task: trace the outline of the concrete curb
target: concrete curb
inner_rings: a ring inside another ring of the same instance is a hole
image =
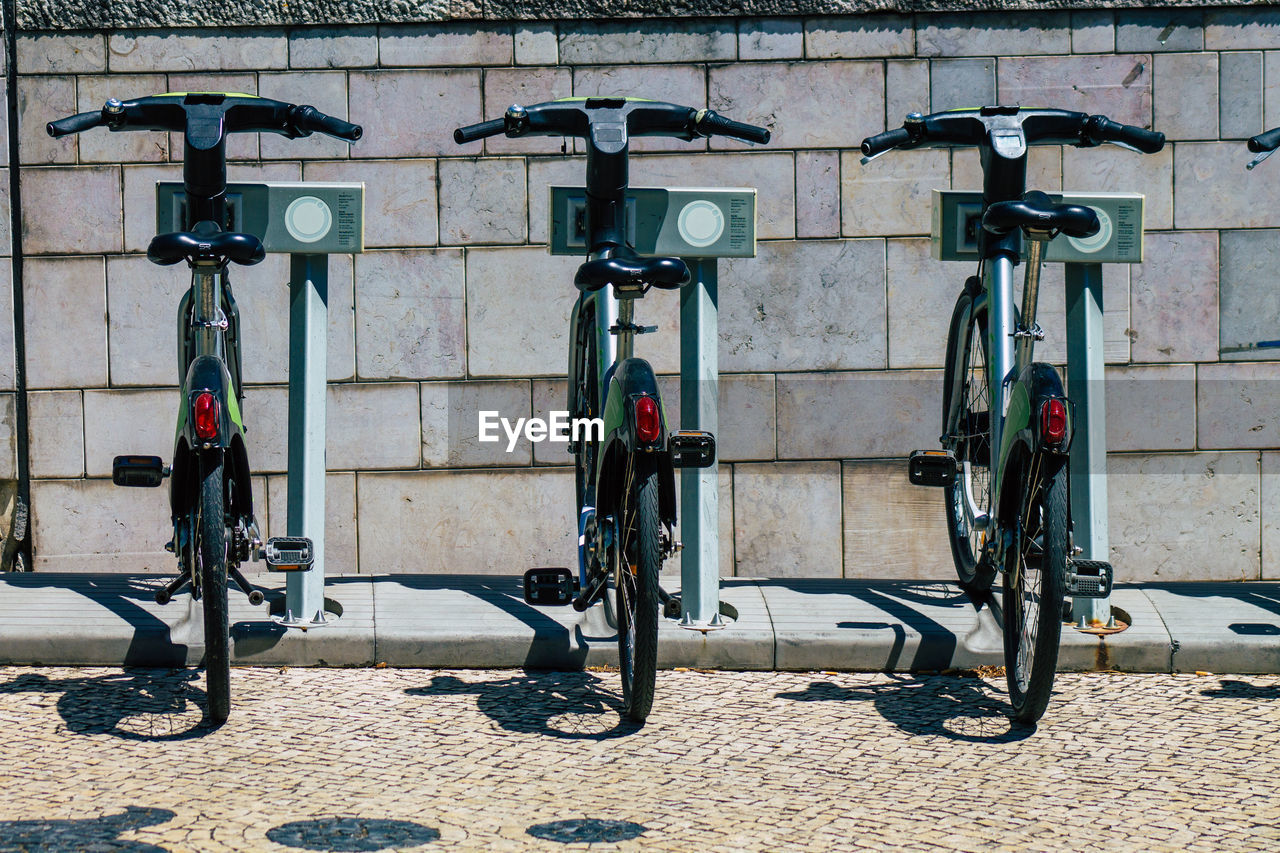
[[[235,663],[272,666],[369,666],[379,662],[393,667],[574,669],[616,663],[616,639],[600,605],[581,615],[570,608],[534,608],[522,602],[519,579],[511,576],[429,575],[330,576],[325,593],[343,612],[330,626],[306,631],[284,629],[269,618],[269,605],[282,599],[283,577],[262,574],[249,579],[270,591],[268,604],[254,609],[238,590],[230,594]],[[827,670],[920,671],[1002,664],[1001,632],[989,608],[973,603],[952,584],[938,582],[736,578],[723,581],[722,600],[738,616],[723,629],[706,632],[681,628],[674,620],[662,620],[659,666],[745,670]],[[29,573],[0,575],[0,664],[94,666],[180,666],[197,664],[204,653],[200,613],[184,593],[162,608],[152,598],[165,579],[150,574]],[[1111,603],[1131,616],[1133,626],[1121,633],[1098,638],[1064,627],[1059,666],[1064,671],[1176,672],[1197,670],[1247,673],[1280,672],[1280,581],[1240,583],[1180,583],[1117,587]],[[676,590],[678,578],[664,578],[664,587]]]

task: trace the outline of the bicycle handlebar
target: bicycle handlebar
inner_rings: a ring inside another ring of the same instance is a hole
[[[1164,146],[1165,134],[1115,122],[1102,115],[1091,115],[1086,121],[1081,135],[1095,145],[1105,142],[1110,142],[1129,146],[1143,153],[1158,153]]]
[[[454,132],[454,139],[456,144],[463,144],[504,133],[506,129],[505,117],[483,122],[473,125],[457,128]]]
[[[46,126],[47,133],[52,137],[57,138],[104,125],[103,114],[99,111],[81,113],[50,122]]]
[[[1255,153],[1268,152],[1276,150],[1280,145],[1280,126],[1250,138],[1247,142],[1247,146],[1248,150]]]
[[[363,133],[362,127],[330,115],[325,114],[310,105],[294,106],[291,111],[295,127],[306,135],[312,132],[319,132],[337,138],[352,142],[359,140]]]
[[[250,95],[219,93],[187,93],[150,96],[123,102],[114,99],[106,103],[100,111],[82,113],[49,122],[46,127],[47,133],[56,138],[102,126],[114,131],[139,130],[182,132],[194,131],[205,137],[211,130],[217,135],[234,132],[271,132],[294,138],[304,137],[316,132],[353,142],[361,138],[363,130],[360,126],[326,114],[309,105],[296,105]],[[208,120],[212,117],[222,119],[211,126]]]
[[[865,157],[871,158],[895,148],[909,149],[926,146],[987,145],[994,136],[1020,133],[1027,144],[1068,144],[1080,147],[1091,147],[1107,142],[1128,146],[1144,153],[1154,153],[1163,149],[1165,134],[1115,122],[1105,116],[1053,109],[1023,110],[1017,107],[990,107],[979,109],[956,110],[923,116],[913,113],[901,127],[863,139],[861,149]]]
[[[861,144],[861,149],[864,155],[869,158],[877,156],[895,148],[903,146],[912,141],[910,133],[904,127],[887,131],[865,139]]]
[[[720,135],[738,139],[743,141],[760,144],[767,144],[771,137],[771,133],[768,129],[732,120],[722,116],[709,109],[698,112],[695,121],[695,128],[700,136]]]
[[[628,133],[632,136],[669,136],[690,141],[695,138],[720,135],[760,144],[767,143],[771,136],[769,129],[731,120],[709,110],[701,110],[663,102],[616,98],[572,98],[527,106],[512,105],[502,117],[454,129],[455,143],[463,144],[502,134],[514,138],[529,135],[587,137],[591,136],[592,118],[595,110],[608,111],[614,120],[624,114]]]

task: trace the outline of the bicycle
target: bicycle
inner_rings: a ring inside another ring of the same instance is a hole
[[[941,450],[914,451],[908,462],[911,483],[943,487],[949,540],[961,588],[975,596],[987,596],[997,573],[1002,577],[1001,615],[1007,683],[1015,720],[1034,724],[1047,708],[1056,668],[1065,596],[1107,597],[1114,572],[1107,561],[1073,559],[1067,465],[1073,433],[1072,408],[1056,368],[1032,360],[1034,342],[1045,337],[1036,320],[1041,260],[1045,244],[1059,234],[1081,238],[1096,235],[1101,225],[1093,208],[1055,203],[1044,193],[1025,189],[1027,153],[1033,143],[1093,147],[1108,141],[1148,154],[1163,148],[1164,134],[1114,122],[1104,116],[1059,110],[989,107],[909,116],[902,127],[863,140],[864,162],[896,148],[975,146],[980,149],[984,180],[980,224],[976,229],[979,258],[978,274],[967,279],[951,318],[945,354]],[[1028,245],[1021,310],[1014,306],[1014,267],[1021,260],[1024,236]]]
[[[568,409],[573,419],[603,419],[603,433],[568,444],[574,458],[579,541],[577,578],[567,569],[534,569],[524,575],[525,601],[534,604],[569,604],[582,612],[607,595],[610,582],[614,593],[613,623],[617,626],[624,716],[642,723],[651,711],[656,679],[659,606],[679,605],[658,584],[661,563],[677,551],[675,467],[709,467],[715,464],[715,440],[708,432],[669,431],[652,366],[634,355],[635,336],[657,330],[634,323],[634,303],[651,288],[678,289],[692,280],[687,264],[679,258],[639,256],[626,239],[629,137],[666,136],[689,141],[718,134],[760,144],[769,141],[769,130],[728,120],[712,111],[634,98],[568,98],[529,106],[511,105],[502,117],[455,130],[454,139],[460,145],[503,133],[509,137],[532,135],[575,137],[586,141],[586,206],[583,227],[588,260],[578,268],[574,282],[580,293],[571,314]]]
[[[174,533],[166,548],[178,557],[179,576],[154,595],[161,606],[189,584],[194,600],[202,601],[209,717],[217,724],[226,721],[230,710],[230,650],[227,589],[229,577],[256,607],[266,598],[239,572],[241,562],[263,559],[271,570],[306,570],[312,563],[312,542],[304,537],[276,537],[263,543],[254,512],[241,406],[244,397],[241,376],[240,316],[228,282],[228,263],[250,266],[266,258],[260,238],[232,230],[232,211],[227,199],[226,135],[235,132],[271,132],[298,139],[319,132],[353,142],[361,137],[362,128],[314,109],[240,93],[169,93],[124,101],[109,99],[101,110],[66,117],[47,124],[49,136],[60,137],[104,126],[113,131],[146,130],[184,134],[185,230],[157,235],[149,244],[147,258],[160,266],[186,261],[192,272],[192,284],[180,301],[177,318],[180,401],[172,467],[157,456],[117,456],[113,461],[113,483],[130,487],[157,487],[170,477],[170,502]]]

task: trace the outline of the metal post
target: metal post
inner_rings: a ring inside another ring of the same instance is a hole
[[[1068,397],[1074,402],[1075,425],[1070,457],[1070,493],[1075,545],[1082,549],[1081,558],[1107,561],[1109,557],[1106,463],[1106,439],[1102,267],[1101,263],[1066,263],[1065,268]],[[1078,624],[1110,623],[1110,599],[1076,598],[1073,605],[1073,623]]]
[[[718,295],[717,262],[714,258],[686,259],[695,280],[681,291],[680,306],[681,428],[718,433]],[[718,478],[717,467],[683,469],[681,475],[681,537],[683,541],[681,587],[682,627],[703,629],[722,626],[719,611]]]
[[[325,620],[324,602],[325,438],[327,360],[327,254],[292,254],[290,283],[288,497],[287,531],[289,536],[308,536],[314,544],[314,563],[308,571],[289,573],[286,583],[286,623],[305,627],[323,624]]]

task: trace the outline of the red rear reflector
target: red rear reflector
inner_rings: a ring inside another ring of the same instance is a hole
[[[635,409],[636,437],[640,442],[651,443],[657,441],[661,432],[661,426],[657,403],[652,397],[642,396],[636,400]]]
[[[219,406],[216,398],[212,393],[204,392],[197,396],[194,406],[194,427],[197,436],[203,439],[215,439],[218,434]]]
[[[1067,410],[1063,401],[1057,398],[1046,400],[1043,404],[1041,410],[1041,436],[1048,444],[1061,444],[1066,437],[1067,425]]]

